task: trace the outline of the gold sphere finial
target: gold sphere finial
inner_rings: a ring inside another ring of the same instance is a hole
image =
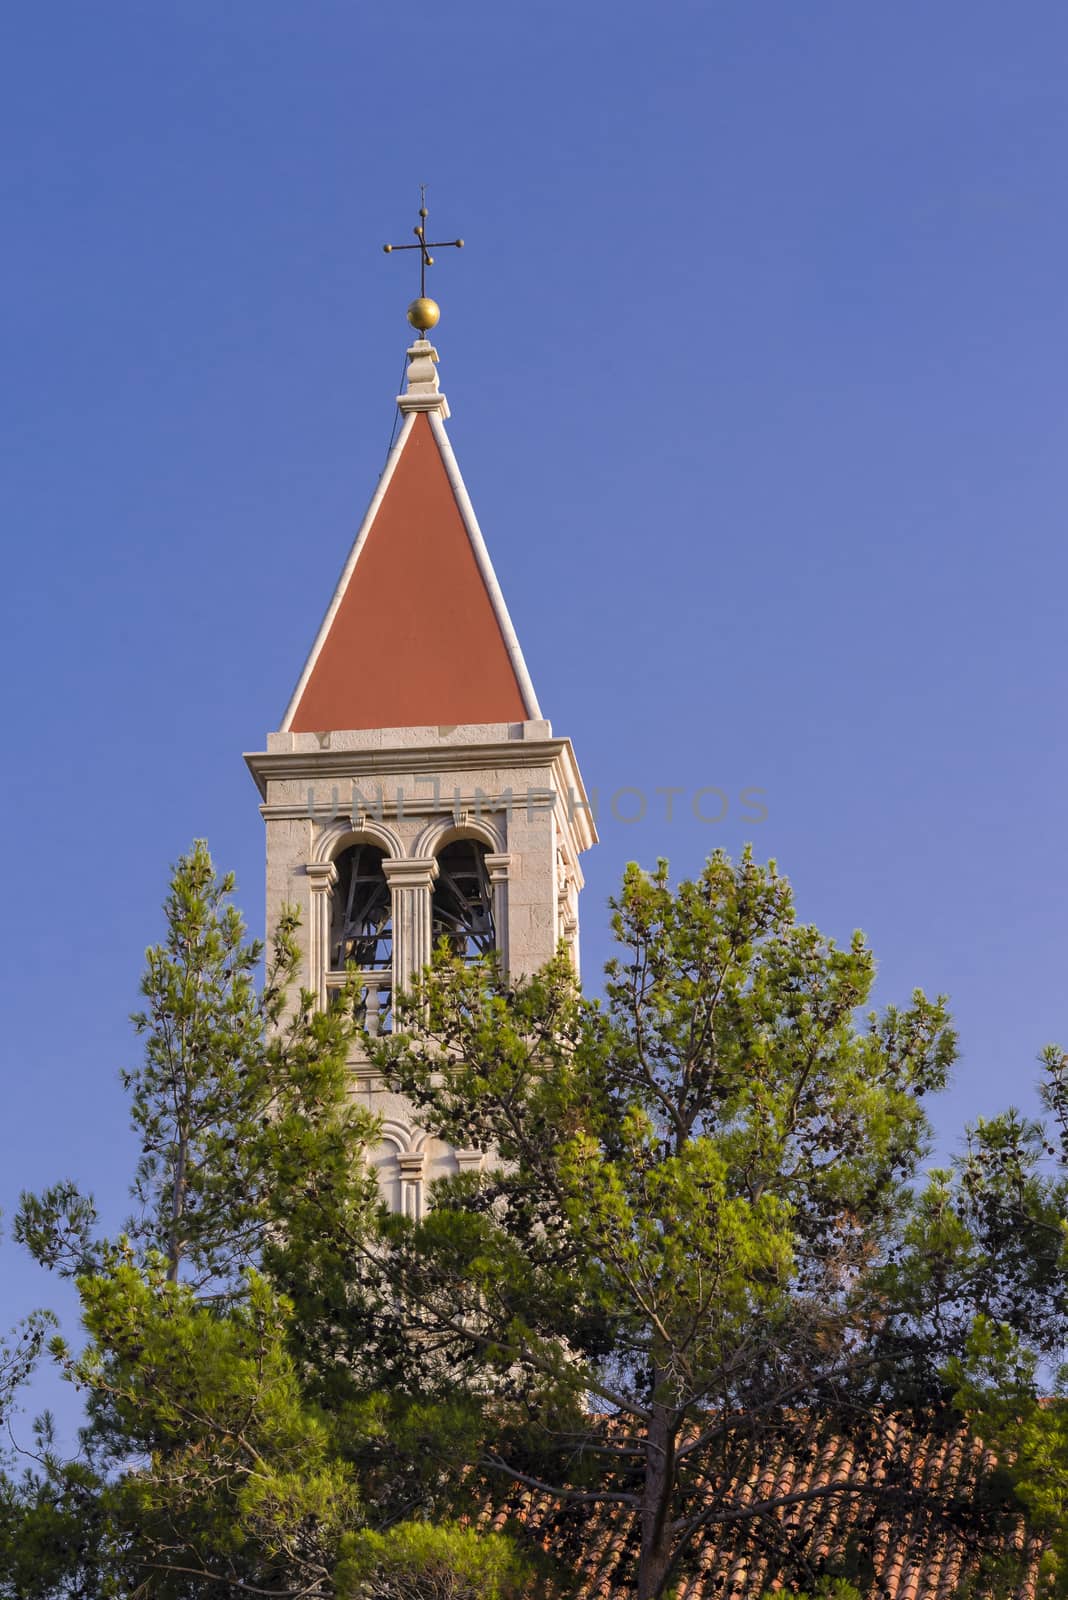
[[[440,319],[440,306],[432,299],[425,296],[420,296],[412,302],[408,308],[407,315],[408,320],[412,327],[418,331],[425,333],[433,329]]]

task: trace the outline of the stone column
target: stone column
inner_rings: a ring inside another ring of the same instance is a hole
[[[320,1007],[325,1008],[327,1001],[326,973],[329,969],[329,950],[331,919],[331,892],[337,881],[338,874],[334,862],[313,862],[306,865],[305,871],[310,881],[311,899],[308,932],[308,987],[318,994]]]
[[[423,1182],[425,1163],[424,1153],[407,1152],[399,1154],[400,1180],[401,1185],[400,1206],[401,1213],[416,1221],[420,1220],[422,1214]]]
[[[429,961],[432,951],[431,924],[431,903],[432,885],[438,874],[438,863],[435,857],[385,859],[383,869],[392,894],[393,938],[393,983],[403,988]]]
[[[493,894],[493,914],[497,945],[502,973],[507,973],[509,968],[508,949],[508,881],[512,858],[510,854],[487,853],[484,858]]]
[[[557,855],[557,937],[565,942],[577,975],[578,969],[577,935],[578,931],[577,898],[573,877],[562,850],[558,846]]]

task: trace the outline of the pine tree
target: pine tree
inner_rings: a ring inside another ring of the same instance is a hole
[[[442,952],[401,1013],[404,1030],[377,1048],[378,1068],[415,1103],[421,1124],[455,1147],[481,1148],[486,1170],[438,1183],[425,1219],[392,1218],[373,1258],[365,1242],[323,1229],[314,1248],[326,1258],[359,1260],[380,1289],[303,1310],[299,1320],[312,1348],[314,1316],[336,1332],[353,1385],[380,1384],[427,1416],[433,1401],[462,1415],[480,1495],[518,1488],[566,1508],[598,1507],[631,1515],[638,1531],[631,1590],[641,1600],[668,1595],[703,1546],[745,1524],[758,1539],[774,1506],[747,1490],[772,1451],[810,1452],[813,1418],[854,1433],[872,1428],[893,1373],[882,1271],[908,1211],[909,1189],[929,1142],[924,1097],[942,1087],[955,1050],[944,1003],[916,994],[909,1007],[856,1021],[874,980],[873,954],[859,933],[845,949],[796,920],[787,882],[746,855],[736,866],[717,853],[697,881],[671,888],[664,863],[653,875],[629,868],[613,920],[622,954],[610,965],[604,1004],[583,999],[564,956],[529,980],[509,985],[489,963],[469,968]],[[798,1502],[867,1489],[846,1480],[799,1494]],[[782,1573],[791,1576],[789,1551],[778,1550]]]
[[[231,903],[232,877],[218,878],[206,848],[199,842],[176,866],[166,906],[167,937],[147,952],[143,1009],[132,1020],[145,1045],[142,1065],[124,1074],[141,1151],[132,1187],[138,1210],[119,1239],[99,1237],[93,1203],[67,1182],[23,1200],[15,1231],[41,1262],[76,1280],[88,1343],[76,1352],[57,1336],[51,1352],[87,1401],[80,1456],[62,1460],[44,1420],[38,1431],[38,1469],[0,1486],[0,1594],[20,1597],[143,1595],[178,1600],[217,1593],[356,1600],[386,1592],[413,1597],[502,1595],[517,1570],[507,1541],[420,1517],[430,1505],[399,1506],[387,1476],[368,1463],[384,1455],[381,1419],[373,1403],[330,1412],[312,1396],[293,1333],[293,1306],[264,1270],[273,1250],[292,1263],[294,1246],[325,1207],[337,1223],[365,1235],[375,1228],[379,1192],[364,1157],[378,1126],[349,1099],[347,1062],[354,1030],[351,1005],[319,1012],[311,995],[293,990],[298,961],[295,914],[282,918],[259,989],[255,977],[262,953]]]

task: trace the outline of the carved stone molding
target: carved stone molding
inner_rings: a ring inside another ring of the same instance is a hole
[[[402,986],[430,961],[432,950],[432,886],[438,874],[438,863],[435,857],[413,857],[383,861],[383,869],[393,897],[393,976],[395,984]]]
[[[337,867],[333,861],[307,863],[305,873],[310,880],[313,893],[322,893],[331,889],[338,879]]]

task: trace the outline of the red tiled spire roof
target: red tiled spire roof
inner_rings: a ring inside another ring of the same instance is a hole
[[[397,402],[406,418],[285,718],[283,732],[521,721],[541,716],[525,664],[444,427],[447,405],[437,388],[436,353],[422,339],[409,350],[408,390]]]

